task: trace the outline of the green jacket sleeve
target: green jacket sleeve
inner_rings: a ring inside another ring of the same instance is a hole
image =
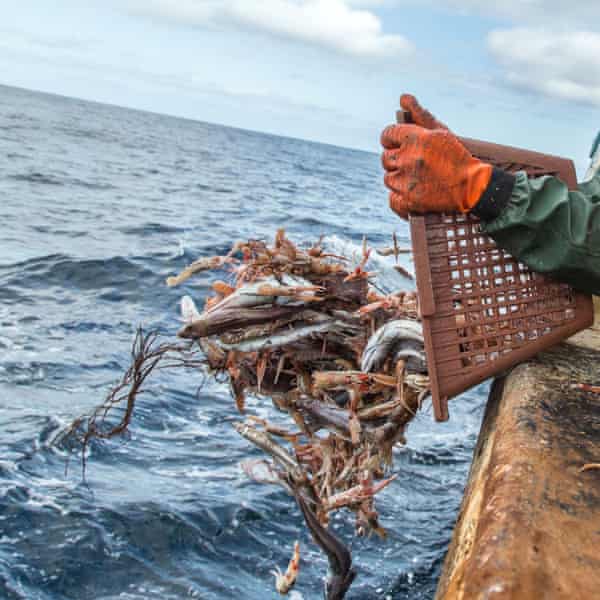
[[[482,230],[512,255],[535,271],[544,273],[572,285],[576,289],[595,294],[600,294],[600,173],[588,182],[580,184],[578,191],[570,191],[561,180],[548,176],[529,180],[525,173],[517,173],[511,193],[505,206],[493,218],[482,221]]]

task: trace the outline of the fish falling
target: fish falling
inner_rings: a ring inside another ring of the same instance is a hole
[[[256,482],[281,485],[295,498],[313,538],[329,559],[330,575],[325,589],[328,600],[343,598],[355,575],[349,550],[327,527],[333,512],[346,507],[354,513],[358,536],[373,533],[385,537],[375,506],[375,496],[396,478],[391,474],[393,445],[404,442],[405,428],[417,412],[429,388],[421,325],[418,320],[417,297],[411,291],[382,296],[371,283],[374,275],[365,270],[370,253],[364,244],[362,259],[354,269],[347,258],[325,252],[321,241],[305,250],[298,247],[280,230],[271,246],[262,241],[238,242],[227,256],[204,259],[201,264],[227,266],[233,275],[231,284],[219,282],[213,285],[214,295],[206,299],[201,313],[188,295],[181,300],[183,324],[178,336],[199,341],[213,374],[227,373],[237,408],[247,419],[234,425],[239,434],[264,452],[271,460],[244,463],[244,471]],[[277,410],[290,416],[288,428],[247,413],[245,399],[249,394],[270,399]],[[280,583],[279,592],[289,589]]]
[[[334,512],[346,508],[354,515],[356,534],[385,536],[375,504],[375,495],[393,482],[392,466],[393,446],[404,443],[406,427],[419,410],[429,390],[423,338],[415,292],[381,293],[375,285],[375,274],[365,270],[371,254],[365,242],[356,266],[349,258],[326,252],[321,240],[311,247],[299,248],[279,230],[272,245],[258,239],[236,243],[226,256],[202,258],[166,282],[173,287],[201,272],[215,269],[228,272],[228,281],[214,281],[212,295],[205,299],[201,311],[189,295],[180,300],[183,323],[177,337],[192,341],[185,350],[171,342],[155,348],[141,341],[128,375],[120,384],[120,395],[112,394],[87,422],[80,418],[71,428],[86,444],[92,436],[110,437],[111,430],[122,432],[129,422],[123,422],[106,433],[96,420],[121,400],[127,403],[127,416],[131,419],[134,397],[122,391],[129,381],[136,382],[145,363],[144,351],[154,361],[164,356],[168,366],[189,366],[198,369],[197,351],[200,346],[206,370],[217,378],[227,375],[235,403],[242,418],[233,426],[240,435],[263,452],[266,459],[243,462],[243,471],[257,483],[282,486],[297,504],[315,543],[325,553],[330,567],[324,595],[329,600],[343,599],[356,575],[348,546],[327,527]],[[297,544],[286,574],[276,570],[276,590],[287,594],[298,578],[299,551]],[[253,415],[247,410],[246,397],[271,400],[276,422]],[[394,249],[377,251],[381,256],[402,254],[394,238]]]

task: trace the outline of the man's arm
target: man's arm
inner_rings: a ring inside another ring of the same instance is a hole
[[[382,160],[385,171],[385,183],[390,189],[390,204],[392,209],[405,219],[410,212],[472,212],[482,220],[482,229],[513,256],[533,270],[547,274],[580,290],[600,294],[600,175],[581,185],[577,191],[569,191],[564,183],[552,176],[529,180],[523,172],[515,176],[476,159],[444,125],[419,105],[414,96],[404,95],[401,99],[402,108],[411,114],[412,123],[390,126],[382,134],[383,153]]]
[[[582,291],[600,294],[600,174],[580,186],[578,191],[569,191],[564,183],[556,178],[548,176],[529,180],[524,173],[518,173],[512,189],[494,197],[484,195],[473,209],[473,213],[481,217],[483,231],[488,234],[503,248],[534,271],[545,273]]]

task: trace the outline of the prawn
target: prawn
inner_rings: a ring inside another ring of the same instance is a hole
[[[278,593],[285,596],[291,590],[295,583],[299,573],[300,555],[300,546],[297,540],[294,545],[294,550],[286,571],[284,574],[277,566],[271,573],[276,577],[275,587]]]

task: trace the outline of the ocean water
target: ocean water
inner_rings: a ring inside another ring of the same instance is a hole
[[[230,423],[238,418],[226,384],[203,380],[201,372],[164,373],[154,378],[137,408],[130,435],[121,440],[92,444],[85,481],[77,457],[49,444],[61,428],[99,403],[127,364],[132,336],[139,323],[171,334],[179,327],[178,301],[185,292],[201,300],[214,276],[199,276],[180,288],[168,289],[163,281],[197,257],[226,251],[233,240],[271,236],[283,225],[296,242],[314,241],[322,233],[330,247],[351,253],[359,251],[363,233],[373,245],[388,245],[393,230],[408,244],[408,229],[388,209],[377,155],[0,86],[0,459],[0,598],[13,599],[275,599],[271,568],[286,566],[295,539],[302,545],[301,571],[293,600],[319,598],[327,562],[309,538],[297,508],[283,490],[248,482],[238,463],[255,452],[234,431]],[[348,598],[432,598],[458,510],[487,391],[481,387],[452,402],[450,423],[434,424],[430,408],[419,415],[408,431],[408,445],[394,452],[398,479],[379,495],[378,506],[389,539],[353,539],[350,516],[342,514],[332,524],[339,535],[351,541],[358,577]],[[391,289],[409,286],[380,260],[383,285]],[[249,400],[249,410],[264,412],[265,401]]]

